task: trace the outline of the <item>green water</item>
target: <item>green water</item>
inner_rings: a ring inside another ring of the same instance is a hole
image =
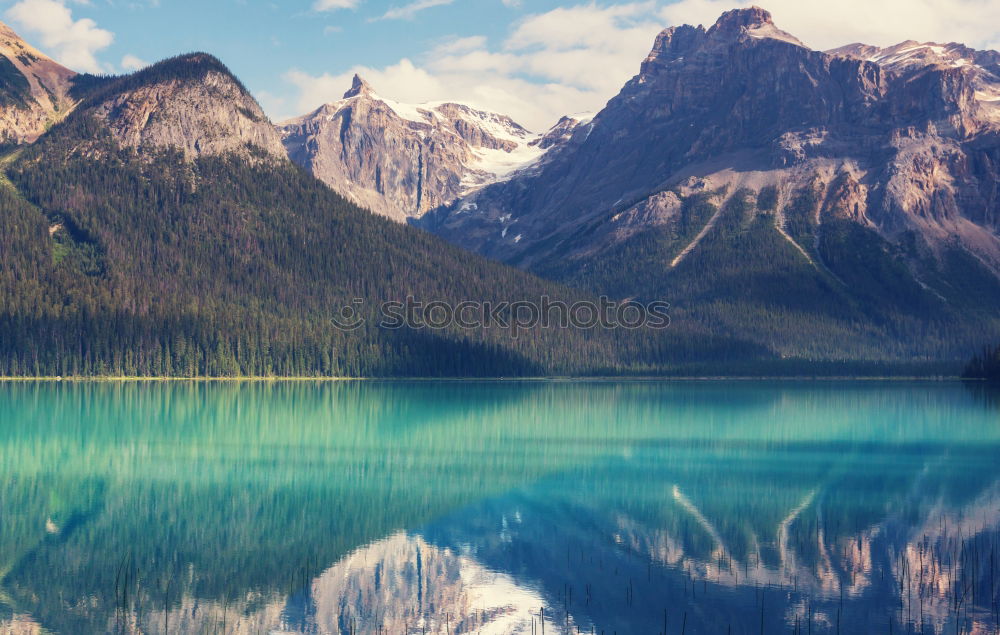
[[[996,633],[1000,564],[1000,398],[989,390],[955,383],[575,382],[366,382],[350,383],[0,383],[0,633],[543,633],[704,633]]]

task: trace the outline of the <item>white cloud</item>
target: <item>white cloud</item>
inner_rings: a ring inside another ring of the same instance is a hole
[[[432,51],[432,54],[443,55],[461,53],[484,48],[488,42],[484,36],[471,36],[469,37],[455,38],[440,44]]]
[[[380,69],[359,66],[337,75],[325,74],[318,76],[313,76],[299,70],[290,70],[283,78],[299,90],[296,106],[299,115],[312,110],[325,103],[339,100],[350,87],[354,73],[362,75],[378,90],[392,88],[391,95],[387,90],[382,93],[404,102],[414,102],[427,101],[442,88],[439,80],[426,71],[418,68],[409,59],[404,59],[396,64]]]
[[[517,23],[505,41],[492,48],[483,36],[460,37],[438,44],[417,59],[408,58],[383,68],[358,66],[339,74],[312,75],[293,69],[284,78],[296,88],[298,97],[282,105],[297,110],[280,114],[288,116],[306,113],[326,102],[338,100],[349,87],[355,71],[367,79],[381,94],[400,101],[413,102],[456,100],[508,114],[529,128],[542,131],[564,114],[598,110],[636,73],[661,27],[655,15],[657,7],[654,2],[636,2],[608,7],[587,4],[528,16]]]
[[[98,73],[110,70],[96,60],[96,53],[110,45],[115,37],[112,32],[99,28],[93,20],[86,18],[74,20],[70,9],[60,0],[21,0],[7,10],[6,17],[25,32],[39,38],[40,47],[48,52],[59,62],[78,71]]]
[[[354,9],[360,4],[361,0],[316,0],[313,4],[313,10],[318,11],[332,11],[342,9]]]
[[[136,71],[146,67],[149,63],[132,54],[125,54],[123,57],[119,65],[123,70],[130,71]]]
[[[606,99],[618,92],[624,82],[636,73],[662,26],[654,17],[655,2],[636,2],[602,8],[593,4],[557,9],[522,20],[504,45],[504,50],[519,57],[523,61],[525,73],[552,81],[592,91]]]
[[[835,3],[824,0],[763,0],[741,2],[730,0],[682,0],[664,7],[661,13],[666,25],[689,24],[712,24],[723,11],[737,7],[758,4],[771,11],[778,26],[796,36],[809,46],[824,50],[856,42],[885,46],[909,40],[946,42],[957,41],[979,48],[992,48],[1000,44],[1000,3],[994,0],[839,0]]]
[[[477,81],[471,81],[472,73],[433,73],[414,64],[411,60],[403,59],[398,63],[381,69],[357,67],[338,75],[326,74],[316,76],[297,70],[287,72],[284,78],[298,90],[298,97],[294,103],[265,100],[265,106],[295,109],[287,115],[308,113],[322,104],[339,100],[350,86],[354,73],[360,74],[382,95],[404,102],[413,103],[454,100],[510,115],[530,128],[540,129],[554,123],[554,114],[581,110],[573,106],[592,99],[592,95],[585,91],[555,83],[541,84],[497,73],[480,74]]]
[[[276,95],[267,91],[259,91],[256,95],[257,100],[261,105],[265,112],[270,113],[277,113],[286,111],[288,100],[282,95]]]
[[[416,0],[413,2],[401,7],[394,7],[389,9],[380,19],[413,19],[417,13],[426,9],[434,7],[452,4],[455,0]]]

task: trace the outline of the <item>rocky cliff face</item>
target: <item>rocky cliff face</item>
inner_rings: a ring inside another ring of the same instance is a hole
[[[76,73],[58,64],[28,44],[6,25],[0,22],[0,142],[17,144],[34,141],[52,124],[72,108],[73,101],[69,93]]]
[[[123,146],[145,151],[170,148],[181,151],[188,160],[199,156],[254,151],[282,159],[286,156],[280,137],[256,101],[235,77],[214,57],[200,52],[167,60],[131,75],[107,81],[92,92],[81,106],[107,124],[112,134]]]
[[[399,221],[420,216],[488,184],[498,181],[535,162],[562,137],[543,138],[528,131],[508,117],[455,103],[413,105],[403,104],[381,97],[361,77],[355,77],[353,85],[342,100],[324,105],[312,113],[280,124],[279,129],[290,158],[307,169],[331,187],[366,208]]]
[[[918,80],[923,76],[938,71],[950,71],[953,78],[961,77],[961,90],[971,89],[971,93],[954,93],[950,96],[969,118],[970,130],[993,127],[1000,121],[1000,54],[996,51],[978,51],[958,43],[941,44],[906,41],[891,47],[879,48],[856,43],[827,52],[832,55],[856,59],[876,64],[894,78],[906,81]]]
[[[636,77],[571,141],[551,151],[539,169],[516,175],[510,181],[482,189],[424,219],[421,224],[460,245],[518,265],[544,270],[553,260],[589,256],[666,220],[677,206],[671,196],[692,179],[719,195],[720,205],[740,189],[775,189],[777,229],[783,231],[787,208],[803,188],[816,188],[816,222],[846,217],[893,242],[915,239],[933,251],[957,243],[995,271],[1000,271],[1000,122],[1000,54],[972,50],[957,44],[939,45],[908,42],[884,50],[857,44],[830,52],[811,51],[793,36],[779,29],[765,10],[756,8],[727,12],[710,28],[679,26],[662,31]],[[795,244],[805,252],[811,244]]]

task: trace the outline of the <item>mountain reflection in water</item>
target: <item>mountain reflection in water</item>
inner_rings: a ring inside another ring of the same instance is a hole
[[[0,633],[543,633],[889,633],[997,633],[1000,516],[1000,419],[995,400],[957,384],[889,383],[389,382],[325,384],[0,384]]]

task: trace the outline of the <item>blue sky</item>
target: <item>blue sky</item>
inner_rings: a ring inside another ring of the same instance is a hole
[[[216,54],[249,86],[275,121],[304,113],[344,93],[354,72],[361,72],[384,96],[410,102],[455,99],[508,113],[535,130],[548,126],[561,114],[597,110],[635,73],[659,29],[678,23],[711,23],[722,11],[749,3],[742,0],[641,0],[629,2],[578,0],[73,0],[0,0],[2,17],[33,44],[74,70],[120,72],[179,53],[200,50]],[[858,41],[886,46],[905,39],[959,41],[982,48],[997,46],[1000,4],[997,0],[850,0],[756,0],[774,13],[777,24],[818,49]]]

